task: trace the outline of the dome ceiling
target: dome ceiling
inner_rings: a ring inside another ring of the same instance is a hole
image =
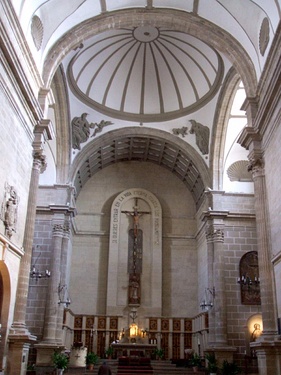
[[[198,109],[211,100],[219,88],[223,77],[223,64],[220,56],[210,46],[196,38],[185,33],[156,27],[149,25],[107,31],[93,37],[87,41],[71,60],[68,69],[69,82],[73,93],[88,106],[111,117],[142,122],[148,122],[165,121],[184,116]]]

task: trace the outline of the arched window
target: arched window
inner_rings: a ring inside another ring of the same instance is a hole
[[[261,303],[260,294],[259,273],[258,260],[258,256],[257,251],[253,251],[245,253],[241,259],[239,265],[239,276],[238,281],[240,285],[241,291],[241,303],[245,305],[260,305]]]

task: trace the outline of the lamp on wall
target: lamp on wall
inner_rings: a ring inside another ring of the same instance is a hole
[[[200,304],[201,309],[204,310],[208,310],[213,307],[214,303],[215,295],[215,288],[214,287],[211,289],[209,288],[205,288],[205,297]]]

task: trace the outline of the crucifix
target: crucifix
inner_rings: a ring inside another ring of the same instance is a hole
[[[144,211],[138,211],[138,198],[135,198],[135,206],[133,207],[133,211],[120,211],[123,213],[132,217],[133,217],[134,233],[134,238],[136,239],[138,235],[139,223],[139,219],[142,215],[146,214],[150,214],[150,212]]]
[[[129,255],[128,263],[129,283],[129,293],[128,297],[130,305],[140,305],[140,276],[142,269],[142,232],[139,228],[139,219],[142,215],[151,213],[147,211],[139,211],[138,203],[138,199],[135,197],[135,204],[133,207],[133,211],[120,211],[133,218],[133,229],[129,229],[129,247],[128,251]]]

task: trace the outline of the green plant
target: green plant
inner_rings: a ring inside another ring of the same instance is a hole
[[[214,373],[218,371],[218,366],[217,361],[214,354],[212,353],[206,353],[205,357],[208,362],[207,367],[208,365],[208,370],[210,373]]]
[[[109,357],[113,355],[114,351],[113,347],[111,346],[109,346],[108,349],[106,349],[105,353],[107,357]]]
[[[222,365],[221,372],[222,370],[222,375],[236,375],[240,373],[241,373],[241,371],[237,364],[234,362],[229,362],[226,360],[224,360]]]
[[[59,352],[55,352],[52,357],[53,363],[55,367],[55,368],[59,369],[63,369],[63,370],[67,368],[69,359],[67,355],[63,353]]]
[[[197,353],[193,353],[192,358],[191,356],[190,362],[193,367],[196,367],[201,365],[201,358]]]
[[[88,352],[85,358],[86,359],[86,363],[87,365],[91,364],[96,365],[98,363],[99,359],[98,355],[97,354],[93,352],[89,352],[89,354]]]
[[[156,348],[154,352],[155,356],[161,359],[164,357],[164,349],[160,348],[161,349]]]

